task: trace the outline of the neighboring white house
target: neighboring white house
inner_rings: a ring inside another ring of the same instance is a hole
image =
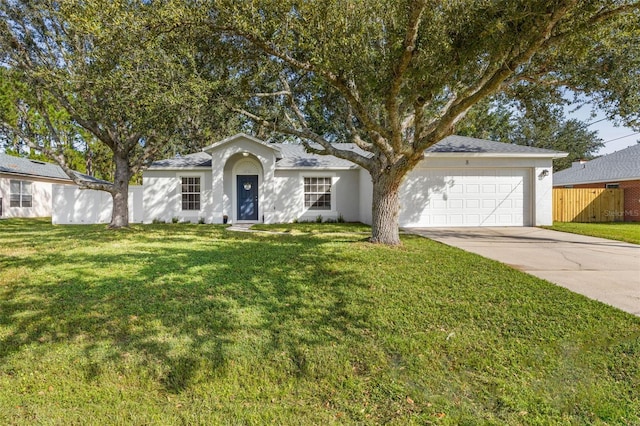
[[[372,184],[367,171],[348,161],[331,156],[321,156],[307,153],[301,145],[267,143],[245,134],[238,134],[207,147],[198,153],[154,162],[144,173],[142,209],[145,224],[156,220],[169,221],[176,218],[182,221],[220,223],[225,219],[232,223],[274,223],[298,220],[333,219],[340,217],[347,221],[371,222]],[[452,135],[425,151],[425,158],[406,178],[401,189],[400,225],[405,227],[432,226],[527,226],[548,225],[552,223],[552,160],[567,155],[559,152]],[[359,150],[355,145],[343,144],[342,149]]]
[[[66,186],[74,184],[59,166],[50,163],[18,157],[0,153],[0,217],[6,218],[17,217],[47,217],[52,216],[52,184],[61,184]]]

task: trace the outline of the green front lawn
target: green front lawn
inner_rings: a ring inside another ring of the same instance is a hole
[[[484,258],[411,235],[403,236],[404,247],[392,248],[368,244],[361,225],[288,225],[288,233],[232,233],[221,226],[176,224],[135,226],[125,231],[108,231],[102,226],[51,226],[43,221],[11,220],[0,222],[0,424],[398,424],[538,424],[640,424],[640,319]]]
[[[554,222],[553,226],[545,227],[547,229],[584,235],[623,241],[636,244],[640,244],[640,223],[624,222],[600,223],[582,223],[560,222]]]

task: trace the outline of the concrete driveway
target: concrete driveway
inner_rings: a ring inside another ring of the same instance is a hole
[[[502,262],[527,273],[544,279],[591,298],[613,306],[640,317],[640,246],[632,244],[604,239],[529,227],[519,228],[486,228],[411,228],[407,231]]]

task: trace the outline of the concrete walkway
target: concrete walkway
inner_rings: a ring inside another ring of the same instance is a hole
[[[250,229],[253,224],[251,223],[243,223],[241,224],[233,224],[225,229],[229,231],[244,232],[256,232]]]
[[[591,298],[613,306],[640,317],[640,246],[622,242],[536,228],[412,228],[404,230],[413,233],[499,261],[530,274],[544,279]]]

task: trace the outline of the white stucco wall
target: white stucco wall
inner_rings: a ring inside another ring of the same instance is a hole
[[[52,216],[52,191],[53,181],[39,180],[27,177],[0,175],[0,197],[2,200],[2,217],[10,218],[13,217],[48,217]],[[31,182],[32,207],[10,207],[10,180],[26,181]],[[73,185],[62,185],[65,186],[76,187]]]
[[[77,186],[65,185],[53,185],[52,202],[53,207],[52,218],[52,224],[86,224],[109,223],[111,219],[112,209],[112,195],[104,191],[81,189]],[[130,186],[128,199],[129,205],[129,223],[141,223],[143,220],[143,190],[141,186]]]
[[[274,183],[274,198],[269,198],[265,206],[265,210],[271,212],[272,223],[291,222],[295,220],[306,221],[314,221],[318,216],[322,216],[323,220],[330,219],[337,219],[341,214],[345,221],[360,221],[359,201],[359,170],[337,170],[333,171],[319,170],[275,170]],[[310,210],[305,208],[304,203],[304,177],[332,177],[332,203],[331,210]]]
[[[371,176],[366,169],[359,169],[359,221],[370,225],[372,222],[372,204],[373,188]]]
[[[553,171],[551,161],[545,162],[538,162],[535,166],[533,171],[534,195],[535,200],[534,221],[534,226],[548,226],[553,225],[553,178],[552,180]],[[547,176],[542,176],[546,169]]]
[[[182,221],[198,222],[202,217],[207,223],[212,223],[214,219],[212,213],[212,174],[210,169],[204,168],[200,169],[180,170],[148,170],[144,172],[142,192],[143,223],[151,223],[155,220],[171,222],[174,217]],[[183,177],[196,176],[201,178],[201,207],[199,211],[182,211],[181,181]]]

